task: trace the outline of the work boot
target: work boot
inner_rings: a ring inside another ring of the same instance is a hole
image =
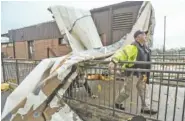
[[[117,104],[116,102],[115,107],[116,108],[121,110],[125,110],[125,109],[122,104]]]
[[[151,109],[148,107],[143,107],[145,108],[141,108],[141,113],[149,114],[153,115],[158,113],[158,111],[153,109]]]

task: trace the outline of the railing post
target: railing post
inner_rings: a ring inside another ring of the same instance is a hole
[[[184,120],[185,110],[185,89],[184,91],[184,99],[183,106],[182,110],[183,108],[182,115],[182,121],[184,121],[185,119]]]
[[[114,67],[114,75],[113,88],[113,117],[115,114],[115,88],[116,74],[117,68],[117,64],[115,62]]]
[[[181,59],[181,55],[180,54],[181,54],[180,49],[178,54],[179,54],[179,61]]]
[[[19,79],[19,68],[17,59],[14,60],[16,60],[15,63],[16,72],[16,76],[17,84],[19,85],[20,84]]]
[[[3,78],[3,82],[6,82],[5,73],[4,62],[3,57],[1,57],[1,61],[2,69]]]

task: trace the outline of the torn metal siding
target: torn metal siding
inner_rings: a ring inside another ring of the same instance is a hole
[[[91,15],[92,14],[88,11],[86,11],[79,9],[78,9],[62,6],[54,6],[49,9],[54,16],[57,24],[62,35],[65,33],[68,39],[73,51],[79,51],[89,49],[98,48],[103,46],[101,42],[100,38],[93,21]],[[67,32],[70,31],[70,34]],[[69,35],[71,34],[72,36]]]
[[[123,2],[111,5],[105,6],[100,8],[96,8],[91,10],[91,13],[95,12],[99,12],[107,10],[111,8],[116,9],[117,8],[128,7],[140,5],[140,7],[143,3],[143,1],[125,1],[127,2]]]
[[[63,96],[66,91],[71,83],[77,75],[74,65],[80,62],[95,59],[106,58],[114,53],[122,47],[129,44],[133,41],[133,33],[139,29],[144,30],[148,30],[149,27],[155,24],[150,24],[151,14],[153,14],[152,9],[150,2],[144,2],[145,5],[143,11],[139,14],[136,22],[132,28],[131,32],[117,42],[109,46],[102,47],[97,49],[92,49],[80,52],[76,51],[67,55],[63,57],[50,59],[46,59],[41,62],[26,78],[15,90],[8,98],[2,115],[2,119],[6,117],[9,113],[11,116],[11,121],[34,121],[32,120],[40,121],[44,121],[48,120],[55,121],[65,121],[69,120],[74,121],[79,121],[81,120],[68,106],[63,100]],[[43,73],[47,70],[50,70],[50,73],[43,79],[39,77],[43,77]],[[74,35],[67,32],[67,30],[65,29],[69,37],[73,37]],[[61,18],[55,16],[59,14],[54,14],[55,18]],[[24,92],[28,87],[28,91],[26,93]],[[32,78],[36,76],[40,78],[34,78]],[[33,87],[31,87],[32,83],[34,83]],[[89,31],[85,31],[86,33],[91,32]],[[67,38],[70,39],[72,38]]]

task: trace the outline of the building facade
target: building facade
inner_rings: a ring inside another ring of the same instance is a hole
[[[52,57],[65,55],[70,52],[71,52],[71,48],[65,43],[63,43],[63,40],[61,35],[58,29],[55,21],[51,21],[49,22],[48,22],[19,29],[14,30],[10,30],[8,33],[10,41],[9,43],[2,43],[1,48],[2,52],[3,52],[5,57],[14,57],[13,52],[13,45],[11,41],[14,40],[15,42],[15,56],[16,58],[29,59],[39,60],[40,59],[47,58],[48,56]]]

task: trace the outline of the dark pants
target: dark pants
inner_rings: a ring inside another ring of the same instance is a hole
[[[150,72],[147,72],[146,77],[147,75],[147,79],[146,84],[149,84]]]

